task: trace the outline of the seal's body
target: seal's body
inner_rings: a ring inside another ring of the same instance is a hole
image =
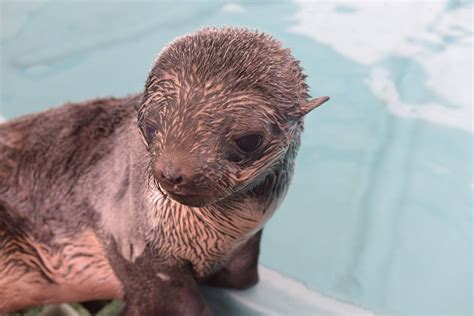
[[[304,76],[296,60],[278,42],[263,34],[240,29],[225,28],[204,30],[178,39],[162,51],[151,71],[143,93],[121,99],[104,99],[69,105],[14,120],[0,126],[0,313],[28,306],[56,302],[122,298],[126,300],[125,315],[151,315],[168,314],[201,315],[209,312],[197,289],[198,283],[242,289],[254,285],[258,280],[257,266],[261,229],[285,196],[293,171],[304,115],[328,99],[320,98],[309,101]]]

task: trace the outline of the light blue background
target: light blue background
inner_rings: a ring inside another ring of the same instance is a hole
[[[472,51],[473,21],[452,34],[441,34],[435,23],[468,8],[472,20],[472,3],[456,2],[443,3],[443,11],[425,26],[413,30],[414,41],[419,30],[439,39],[432,42],[423,38],[422,51],[400,52],[397,47],[414,43],[411,38],[403,38],[403,44],[393,41],[389,32],[373,39],[343,23],[375,2],[354,3],[336,6],[331,14],[343,22],[329,31],[340,34],[343,29],[348,42],[357,37],[367,40],[354,47],[344,48],[344,37],[338,42],[325,39],[325,34],[319,33],[318,18],[304,31],[298,31],[295,25],[301,25],[298,16],[309,4],[266,1],[236,1],[231,4],[222,1],[98,2],[24,1],[12,2],[1,1],[1,115],[7,119],[70,101],[77,101],[100,96],[123,96],[140,90],[156,55],[171,39],[202,27],[227,25],[252,27],[273,34],[301,60],[313,95],[330,95],[332,100],[308,116],[295,178],[286,201],[265,229],[261,262],[326,294],[367,307],[378,312],[411,315],[472,315],[473,251],[473,190],[472,167],[473,129],[461,121],[471,114],[464,105],[472,106],[472,91],[464,89],[452,98],[433,89],[431,68],[426,68],[423,59],[440,54],[439,68],[446,61],[454,72],[456,67],[472,69],[472,57],[459,58],[442,52],[458,45],[462,53]],[[411,104],[414,111],[425,111],[427,104],[436,104],[453,115],[455,123],[450,123],[450,116],[438,115],[433,119],[428,115],[413,116],[400,114],[401,103]],[[399,21],[401,28],[419,18],[425,8],[420,2],[406,3],[408,10],[415,13]],[[363,53],[367,42],[382,47],[371,61],[363,59],[371,54],[358,54],[354,50],[360,48]],[[377,94],[373,83],[392,83],[399,96],[398,103],[391,98],[390,85]],[[449,76],[453,91],[464,81],[472,88],[472,75],[462,78]],[[372,27],[384,29],[384,18],[373,15],[365,23],[377,23]]]

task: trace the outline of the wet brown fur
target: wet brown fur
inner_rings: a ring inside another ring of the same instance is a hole
[[[241,29],[225,28],[203,30],[176,40],[162,51],[150,73],[143,93],[121,99],[104,99],[69,105],[13,120],[0,126],[0,308],[0,312],[36,304],[95,299],[126,298],[125,315],[159,315],[164,314],[202,315],[210,313],[197,290],[197,282],[235,288],[245,288],[258,282],[257,264],[261,230],[285,196],[292,174],[305,114],[327,99],[309,101],[305,78],[298,63],[281,44],[265,34]],[[258,131],[263,137],[263,144],[252,153],[241,153],[235,146],[235,138]],[[163,171],[178,173],[183,181],[173,186],[163,182]],[[173,195],[175,190],[185,195]]]

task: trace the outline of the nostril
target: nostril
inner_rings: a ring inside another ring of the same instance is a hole
[[[175,169],[171,168],[165,168],[161,173],[162,178],[173,184],[178,184],[182,182],[183,180],[183,178],[179,171]]]
[[[168,178],[167,179],[172,182],[176,184],[179,184],[182,180],[182,176],[180,175],[174,175]]]

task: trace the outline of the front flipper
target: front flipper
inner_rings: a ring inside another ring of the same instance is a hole
[[[219,287],[238,289],[245,289],[257,284],[259,279],[258,272],[258,260],[260,249],[260,243],[262,232],[261,230],[248,240],[244,246],[236,251],[236,252],[223,268],[206,280],[204,284]]]
[[[151,250],[147,248],[142,255],[133,262],[126,260],[118,253],[110,258],[114,269],[124,286],[126,305],[122,315],[129,316],[189,315],[194,316],[200,316],[211,315],[210,311],[200,294],[191,267],[180,262],[160,262],[156,254]]]

